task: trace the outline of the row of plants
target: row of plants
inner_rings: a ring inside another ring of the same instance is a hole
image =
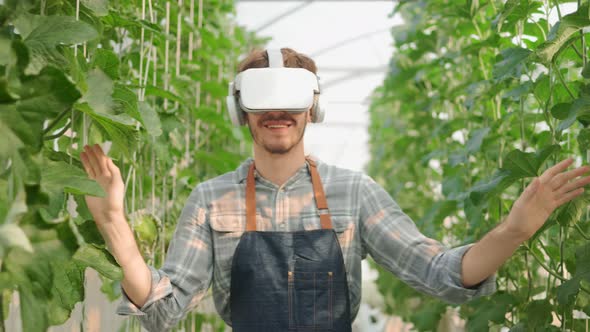
[[[103,282],[102,290],[113,300],[120,296],[121,269],[108,251],[85,204],[84,195],[105,195],[99,185],[87,176],[79,159],[83,145],[100,143],[121,170],[126,186],[126,213],[146,262],[157,267],[161,265],[178,216],[191,189],[199,182],[214,175],[234,169],[250,150],[249,133],[232,127],[222,107],[229,81],[234,74],[238,56],[264,41],[235,24],[232,0],[184,0],[173,1],[129,0],[5,0],[0,7],[0,180],[0,330],[4,330],[4,322],[13,293],[18,291],[23,331],[45,331],[49,326],[62,324],[69,318],[76,303],[84,300],[84,271],[88,266],[98,271]],[[218,318],[192,313],[178,325],[198,329],[207,321],[223,331],[223,322]],[[139,330],[138,321],[130,320],[131,324],[123,328]]]
[[[382,86],[375,91],[370,111],[370,133],[371,159],[368,170],[389,192],[426,235],[443,241],[449,247],[477,241],[505,218],[515,200],[532,179],[560,160],[575,156],[577,165],[590,162],[590,66],[588,62],[588,30],[590,26],[590,8],[587,1],[535,0],[421,0],[399,2],[394,10],[404,18],[405,24],[392,28],[396,51],[390,62],[389,72]],[[514,331],[587,331],[590,312],[590,231],[588,211],[589,197],[586,193],[557,210],[531,240],[522,244],[515,254],[497,273],[498,291],[491,296],[478,299],[456,309],[470,331],[499,331],[502,326]],[[403,316],[421,331],[434,330],[449,306],[441,301],[419,294],[380,268],[379,290],[385,295],[387,312]]]

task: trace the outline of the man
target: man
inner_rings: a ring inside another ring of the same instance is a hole
[[[320,122],[323,116],[319,103],[319,87],[314,61],[288,48],[278,51],[254,51],[240,64],[238,77],[230,86],[228,109],[234,124],[247,124],[254,140],[254,158],[247,159],[234,171],[204,182],[193,189],[183,210],[162,269],[157,269],[144,263],[123,213],[123,184],[119,170],[97,145],[85,148],[81,160],[90,177],[97,180],[108,195],[103,198],[86,196],[87,203],[108,246],[123,269],[123,300],[117,311],[121,315],[136,315],[148,330],[161,331],[171,328],[202,299],[211,284],[216,307],[221,317],[237,331],[349,331],[360,306],[361,261],[369,253],[376,262],[415,288],[451,303],[460,303],[495,292],[495,272],[513,253],[518,246],[533,235],[556,208],[581,194],[590,177],[577,178],[589,170],[588,165],[565,172],[572,162],[571,158],[558,163],[533,180],[516,202],[506,219],[477,243],[450,249],[422,235],[386,191],[366,175],[328,165],[315,158],[304,156],[303,137],[307,122]]]

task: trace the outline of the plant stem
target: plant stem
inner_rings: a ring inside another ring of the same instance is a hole
[[[6,329],[5,328],[4,319],[5,321],[4,313],[4,309],[3,305],[4,301],[4,291],[2,290],[0,290],[0,332],[5,332]],[[1,266],[2,268],[2,259],[0,259],[0,271],[2,271]]]
[[[48,126],[48,127],[43,130],[43,135],[47,134],[57,123],[67,115],[70,110],[71,112],[71,108],[67,108],[60,113]]]
[[[564,80],[558,67],[555,71],[557,74],[557,76],[561,83],[564,87],[572,99],[575,99],[575,97],[571,90],[570,90],[568,86]],[[553,62],[553,66],[557,66],[555,62]]]
[[[574,227],[582,237],[586,240],[590,240],[590,236],[589,236],[582,230],[578,224],[579,223],[574,223]]]
[[[58,138],[64,134],[71,126],[73,121],[69,121],[59,133],[53,135],[45,136],[44,135],[43,140],[52,140]]]
[[[565,281],[565,277],[564,256],[564,241],[565,243],[564,236],[564,227],[560,225],[559,241],[560,239],[560,269],[561,273]],[[565,309],[563,313],[562,331],[566,332],[565,331],[566,315]]]
[[[562,18],[562,16],[559,6],[559,2],[556,0],[554,0],[556,11],[557,9],[557,12],[559,20],[563,19]]]
[[[529,253],[530,252],[533,257],[549,274],[562,281],[563,281],[567,280],[551,269],[538,257],[535,254],[528,246],[525,246],[525,247]]]
[[[3,294],[0,293],[0,332],[5,332],[4,316],[3,301]]]
[[[570,45],[577,55],[582,59],[583,59],[583,56],[573,43]]]
[[[584,68],[586,66],[587,62],[587,56],[586,47],[583,29],[581,30],[580,31],[581,40],[582,56]],[[578,0],[578,11],[581,7],[581,0]]]

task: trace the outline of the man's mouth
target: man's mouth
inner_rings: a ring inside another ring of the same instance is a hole
[[[294,124],[290,122],[282,122],[284,121],[278,122],[270,121],[263,124],[264,127],[273,130],[279,130],[288,128],[292,126]]]

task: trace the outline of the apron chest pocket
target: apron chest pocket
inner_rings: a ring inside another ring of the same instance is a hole
[[[288,302],[289,324],[290,329],[306,328],[319,329],[331,329],[333,322],[333,273],[329,271],[321,272],[288,271]]]

